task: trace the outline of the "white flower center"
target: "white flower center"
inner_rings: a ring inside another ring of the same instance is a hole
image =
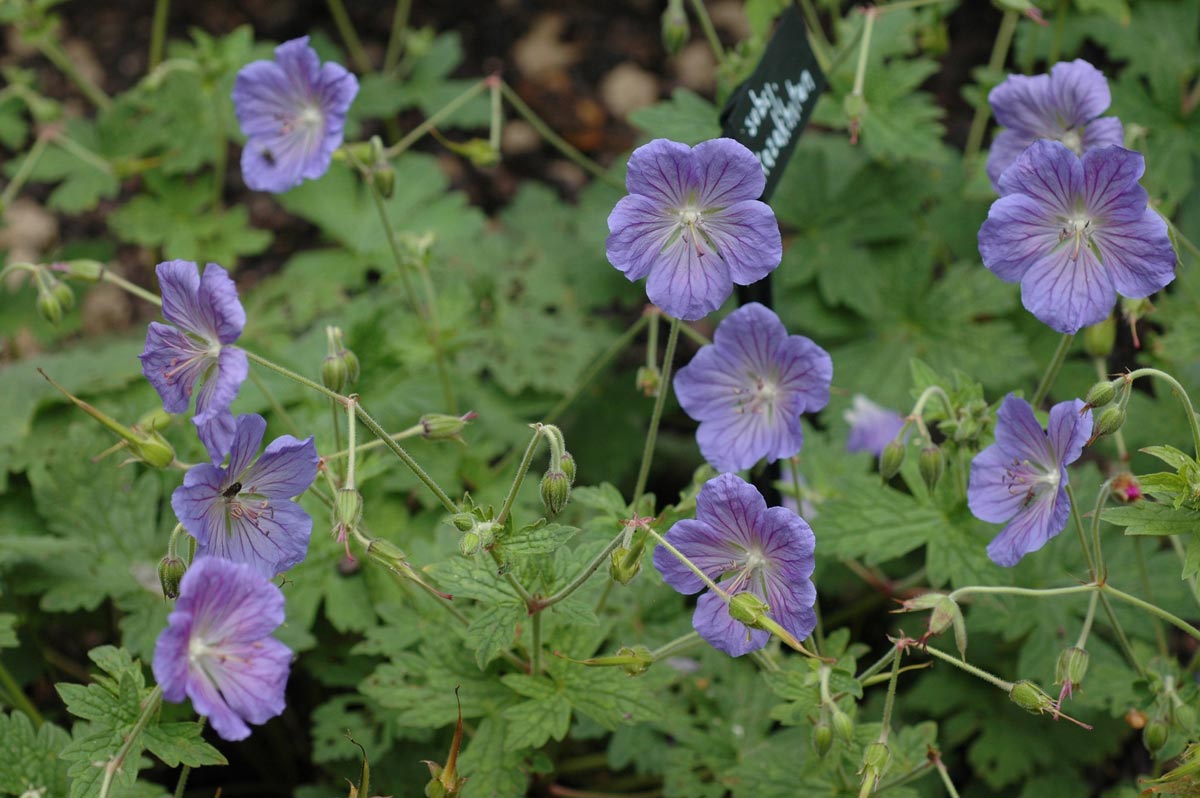
[[[1077,128],[1073,128],[1066,131],[1059,140],[1066,146],[1078,155],[1083,156],[1083,151],[1082,138],[1080,133]]]
[[[747,550],[745,563],[744,567],[747,572],[754,572],[767,564],[767,560],[759,548],[755,547]]]
[[[312,105],[306,105],[301,112],[297,119],[298,125],[311,130],[318,128],[323,124],[324,119],[322,111],[318,106]]]
[[[1029,506],[1032,502],[1048,492],[1056,493],[1061,479],[1060,469],[1054,468],[1044,472],[1028,460],[1019,461],[1014,459],[1007,468],[1002,482],[1008,489],[1009,495],[1023,495],[1022,509]]]
[[[193,634],[188,643],[188,659],[190,663],[196,664],[211,654],[214,651],[197,635]]]
[[[1072,259],[1078,259],[1081,250],[1085,243],[1089,248],[1094,250],[1092,237],[1096,229],[1092,219],[1084,213],[1080,212],[1060,220],[1062,224],[1059,235],[1059,243],[1068,242],[1072,249]]]
[[[753,387],[735,388],[734,408],[736,413],[741,414],[748,412],[756,414],[773,415],[774,405],[780,391],[773,379],[768,379],[752,374]]]

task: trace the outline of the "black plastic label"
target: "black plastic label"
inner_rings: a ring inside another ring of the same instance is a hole
[[[740,142],[753,152],[763,167],[766,183],[762,198],[765,202],[772,194],[826,82],[808,42],[806,29],[797,9],[792,5],[783,13],[761,61],[751,77],[738,87],[727,103],[721,117],[724,135]]]

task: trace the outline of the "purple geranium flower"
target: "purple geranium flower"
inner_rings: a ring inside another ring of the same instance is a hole
[[[843,416],[851,428],[846,441],[847,452],[869,452],[876,457],[880,456],[888,443],[894,440],[904,426],[904,417],[890,409],[880,406],[861,394],[856,394],[852,400],[852,407],[844,412]]]
[[[328,170],[334,151],[341,145],[346,114],[358,91],[357,78],[340,65],[329,61],[322,65],[316,52],[310,47],[306,36],[283,43],[275,49],[276,60],[251,62],[238,72],[232,94],[238,121],[248,140],[242,154],[241,165],[245,183],[250,189],[281,193],[299,185],[303,180],[319,178]]]
[[[178,703],[189,697],[197,713],[208,718],[216,732],[225,740],[242,740],[251,733],[246,721],[259,725],[282,713],[292,651],[269,634],[284,622],[284,599],[280,589],[250,567],[214,557],[197,558],[183,577],[175,607],[156,643],[153,665],[154,676],[167,700]]]
[[[666,534],[664,538],[730,595],[749,591],[768,604],[768,616],[799,640],[803,640],[814,630],[816,589],[809,578],[814,570],[815,537],[809,525],[795,513],[783,507],[768,508],[760,492],[734,474],[723,474],[705,483],[697,497],[696,519],[679,521]],[[763,647],[771,635],[764,630],[752,630],[732,618],[722,597],[709,591],[699,597],[693,619],[694,628],[714,647],[735,657]],[[705,583],[673,554],[661,546],[655,549],[652,562],[669,585],[683,594],[693,594],[705,588]]]
[[[703,456],[719,471],[734,471],[751,467],[765,456],[770,462],[797,454],[803,443],[800,414],[820,410],[828,403],[832,371],[831,356],[805,336],[790,335],[774,312],[758,303],[750,303],[729,314],[717,327],[713,344],[703,347],[675,377],[674,390],[685,413],[701,423],[696,435]]]
[[[703,142],[694,147],[660,138],[635,150],[628,163],[626,184],[630,194],[620,200],[608,218],[610,234],[606,243],[608,260],[632,282],[647,276],[648,298],[670,315],[682,319],[698,319],[719,308],[731,293],[733,284],[748,285],[761,279],[778,266],[782,255],[781,235],[771,207],[758,200],[766,184],[761,164],[749,150],[735,140],[722,138]]]
[[[226,413],[248,373],[248,362],[244,351],[230,345],[239,338],[247,318],[238,297],[236,286],[223,268],[213,263],[208,263],[201,278],[193,261],[174,260],[158,264],[156,271],[160,286],[163,317],[176,327],[150,322],[141,359],[144,374],[161,396],[165,411],[172,413],[185,413],[197,382],[203,383],[197,396],[194,421],[207,445],[219,441],[220,423],[208,424]]]
[[[1094,148],[1123,144],[1123,133],[1121,121],[1114,117],[1097,118],[1111,105],[1111,95],[1104,75],[1087,61],[1077,60],[1055,64],[1048,75],[1027,76],[1011,75],[989,93],[989,100],[998,123],[1008,128],[996,136],[989,153],[986,169],[994,188],[1000,191],[999,182],[1002,174],[1030,144],[1039,139],[1050,139],[1062,142],[1079,156]]]
[[[993,203],[977,237],[983,264],[1006,282],[1021,282],[1022,303],[1035,317],[1059,332],[1072,333],[1108,318],[1119,294],[1134,299],[1148,296],[1174,280],[1175,256],[1163,218],[1147,207],[1147,192],[1137,183],[1144,171],[1144,158],[1138,153],[1117,147],[1090,150],[1080,159],[1061,143],[1041,140],[1029,146],[1001,178],[1002,197]]]
[[[306,491],[316,477],[318,457],[312,436],[302,441],[288,435],[275,439],[256,460],[266,427],[265,419],[254,414],[238,416],[227,466],[202,463],[189,469],[182,485],[173,492],[171,504],[182,525],[197,541],[197,556],[208,555],[251,564],[261,573],[270,577],[287,570],[305,558],[313,520],[292,498]]]
[[[1043,431],[1029,402],[1009,394],[998,411],[994,443],[976,456],[971,465],[968,492],[969,508],[977,518],[990,523],[1009,522],[987,547],[988,557],[1001,566],[1013,566],[1026,554],[1037,550],[1062,531],[1068,520],[1070,505],[1067,493],[1068,476],[1066,466],[1078,459],[1091,434],[1093,423],[1091,412],[1081,400],[1063,402],[1052,407],[1049,414],[1049,430]]]

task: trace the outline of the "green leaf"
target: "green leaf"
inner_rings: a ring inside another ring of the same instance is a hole
[[[228,762],[221,753],[202,739],[200,726],[194,722],[174,722],[148,726],[146,730],[144,740],[145,747],[168,766],[173,768],[182,765],[197,767],[208,765],[224,765]]]
[[[7,613],[0,613],[0,649],[7,648],[16,648],[19,644],[16,632],[18,618],[15,614]]]
[[[1126,535],[1170,535],[1190,533],[1200,527],[1200,511],[1183,508],[1176,509],[1168,505],[1154,502],[1143,501],[1128,506],[1108,508],[1102,512],[1102,519],[1117,526],[1126,527]]]
[[[509,798],[526,794],[528,778],[523,767],[523,758],[506,747],[506,723],[497,716],[488,716],[481,721],[475,735],[470,740],[460,760],[460,773],[468,779],[463,791],[463,798]]]
[[[573,488],[571,495],[572,501],[589,508],[597,510],[605,515],[620,518],[628,514],[628,506],[620,492],[615,486],[607,482],[596,486],[582,486]]]
[[[1147,446],[1138,451],[1148,454],[1161,460],[1177,470],[1186,465],[1191,465],[1196,466],[1196,462],[1194,459],[1175,447],[1167,445]]]
[[[504,651],[512,647],[516,626],[527,616],[523,604],[511,602],[490,606],[472,620],[466,631],[466,638],[470,646],[474,648],[476,662],[481,670],[485,669],[489,663]]]
[[[707,100],[688,89],[676,88],[669,99],[650,106],[632,111],[629,115],[629,122],[654,138],[665,138],[691,145],[720,136],[721,132],[717,108]]]
[[[578,533],[579,528],[555,523],[549,523],[544,519],[539,519],[534,523],[523,527],[499,538],[496,548],[497,552],[505,562],[534,557],[544,557],[550,555]]]
[[[29,182],[58,183],[46,202],[49,208],[73,215],[94,208],[102,198],[113,198],[121,187],[111,163],[98,151],[101,145],[95,126],[76,117],[67,122],[63,137],[91,155],[81,155],[80,149],[70,150],[59,140],[48,147],[29,173]],[[23,162],[14,161],[7,165],[6,170],[11,177]]]
[[[504,710],[503,715],[507,722],[507,731],[505,741],[505,750],[515,751],[527,748],[541,748],[549,739],[562,740],[569,728],[571,715],[571,705],[562,694],[554,694],[546,697],[528,700]]]
[[[44,723],[35,731],[31,720],[22,713],[14,711],[9,714],[0,713],[0,794],[16,796],[63,796],[67,794],[67,770],[65,761],[61,759],[61,752],[70,741],[70,734],[51,723]]]
[[[820,520],[823,531],[822,542],[828,553],[843,557],[864,558],[867,564],[878,564],[899,557],[924,545],[926,540],[941,534],[945,526],[945,518],[934,508],[920,503],[913,497],[877,483],[852,495],[826,502],[820,508]]]

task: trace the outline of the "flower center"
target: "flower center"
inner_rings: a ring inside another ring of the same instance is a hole
[[[1078,129],[1073,128],[1064,132],[1060,139],[1060,141],[1077,155],[1082,156],[1083,152],[1082,137]]]
[[[1086,239],[1087,246],[1092,249],[1092,236],[1095,231],[1091,218],[1083,214],[1078,214],[1061,220],[1063,225],[1059,234],[1059,243],[1071,241],[1072,253],[1072,260],[1077,260]]]
[[[773,415],[775,402],[780,392],[774,380],[752,375],[753,387],[734,388],[735,399],[734,408],[736,413],[741,414],[748,412],[761,415]]]
[[[702,257],[710,251],[717,254],[717,247],[705,229],[703,221],[704,211],[691,203],[676,210],[678,221],[678,228],[670,241],[674,241],[676,236],[683,239],[686,245],[694,248],[698,257]]]
[[[268,538],[271,530],[262,526],[262,520],[273,520],[274,509],[270,504],[270,499],[256,494],[254,487],[243,487],[240,482],[234,482],[222,493],[226,506],[226,529],[231,536],[234,531],[234,522],[245,522]]]
[[[1057,491],[1061,475],[1059,470],[1042,471],[1029,461],[1014,459],[1007,468],[1001,483],[1008,489],[1010,495],[1024,495],[1022,509],[1028,507],[1032,502],[1048,492]]]
[[[298,116],[297,121],[298,125],[309,130],[315,129],[319,127],[323,124],[324,118],[321,110],[318,106],[312,105],[306,105]]]

